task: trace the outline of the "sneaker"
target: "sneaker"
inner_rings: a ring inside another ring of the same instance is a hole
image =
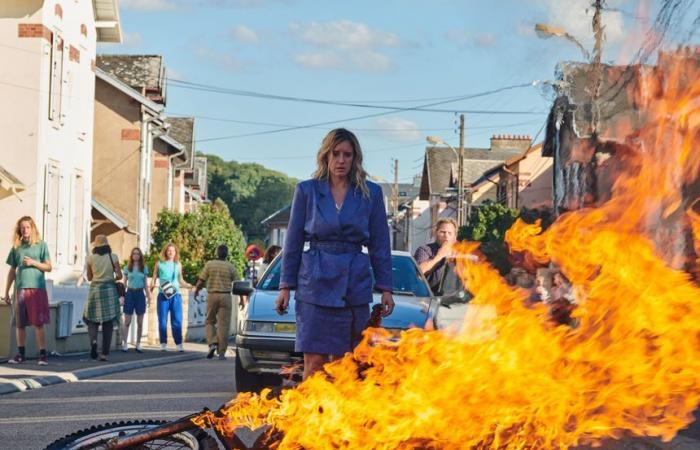
[[[167,344],[165,343],[161,343],[160,346],[162,352],[167,351]]]
[[[8,363],[11,364],[20,364],[25,362],[25,357],[18,353],[12,359],[8,360]]]
[[[209,347],[209,351],[206,357],[208,359],[212,359],[217,349],[218,348],[214,345],[212,345]]]
[[[178,344],[177,347],[178,352],[184,352],[184,349],[183,344]]]
[[[125,341],[125,343],[123,343],[122,347],[122,351],[124,352],[128,352],[128,345]]]
[[[140,343],[136,345],[135,351],[138,353],[143,353],[143,351]]]
[[[227,359],[225,355],[226,354],[219,354],[218,359],[221,360],[225,360]]]
[[[43,354],[45,355],[40,355],[38,362],[38,365],[43,366],[49,365],[48,364],[48,360],[47,355]]]

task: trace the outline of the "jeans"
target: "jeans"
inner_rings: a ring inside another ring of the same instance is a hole
[[[157,314],[158,318],[160,343],[163,344],[167,342],[167,325],[168,313],[170,313],[170,318],[173,339],[176,345],[182,344],[182,299],[179,293],[168,299],[160,292],[157,299]]]

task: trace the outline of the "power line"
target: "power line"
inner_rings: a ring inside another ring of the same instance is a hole
[[[393,108],[388,111],[347,118],[322,122],[299,126],[286,127],[273,130],[264,131],[249,133],[201,139],[194,142],[207,142],[232,139],[272,134],[301,129],[311,128],[320,126],[336,124],[342,122],[347,122],[388,115],[399,112],[423,110],[430,107],[454,102],[459,100],[447,100],[420,105],[412,107],[398,108]],[[512,88],[512,86],[498,89],[462,97],[460,99],[472,98],[476,96],[487,95],[494,92]],[[536,114],[545,114],[543,112]],[[531,115],[536,113],[527,113]]]
[[[530,82],[507,86],[487,91],[448,98],[430,104],[411,107],[404,107],[386,106],[355,102],[350,102],[271,94],[253,91],[241,90],[220,87],[182,81],[169,80],[168,84],[173,87],[220,94],[258,98],[272,100],[288,101],[338,106],[399,111],[410,111],[452,113],[456,109],[435,109],[430,106],[452,103],[494,94],[518,88],[532,87],[536,82]],[[499,114],[530,115],[543,114],[543,112],[533,111],[462,110],[457,111],[472,114]]]
[[[184,113],[178,112],[169,112],[167,117],[191,117],[196,119],[214,121],[236,123],[248,125],[253,125],[277,127],[295,127],[300,125],[267,122],[249,121],[223,117],[219,117]],[[405,131],[409,132],[418,131],[449,131],[454,129],[452,128],[373,128],[353,128],[353,131],[380,131],[401,132]],[[526,125],[530,125],[541,122],[538,120],[494,125],[469,126],[464,128],[468,130],[491,129],[512,127]],[[308,127],[311,128],[326,128],[324,127]]]

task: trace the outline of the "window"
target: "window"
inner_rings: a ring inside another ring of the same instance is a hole
[[[61,109],[63,82],[64,42],[58,33],[54,32],[52,35],[52,43],[50,69],[49,98],[49,120],[54,121],[56,125],[62,124]]]
[[[56,164],[51,163],[46,166],[45,172],[43,227],[42,233],[44,241],[48,244],[51,257],[51,260],[55,263],[59,262],[59,257],[63,254],[58,247],[58,243],[60,216],[60,170]]]

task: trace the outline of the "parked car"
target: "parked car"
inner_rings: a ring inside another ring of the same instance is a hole
[[[236,336],[235,378],[237,391],[257,391],[266,386],[278,385],[281,381],[280,369],[302,360],[302,354],[294,351],[296,325],[295,325],[294,302],[292,293],[288,312],[280,316],[275,310],[275,301],[278,296],[281,266],[281,254],[268,267],[260,277],[255,289],[240,282],[234,284],[234,295],[249,295],[249,300],[240,313]],[[382,319],[382,327],[391,330],[403,330],[413,327],[424,327],[428,321],[434,327],[439,301],[432,293],[426,280],[420,271],[416,262],[408,252],[392,251],[393,286],[395,309],[391,315]],[[381,294],[374,293],[373,304],[380,303]]]

